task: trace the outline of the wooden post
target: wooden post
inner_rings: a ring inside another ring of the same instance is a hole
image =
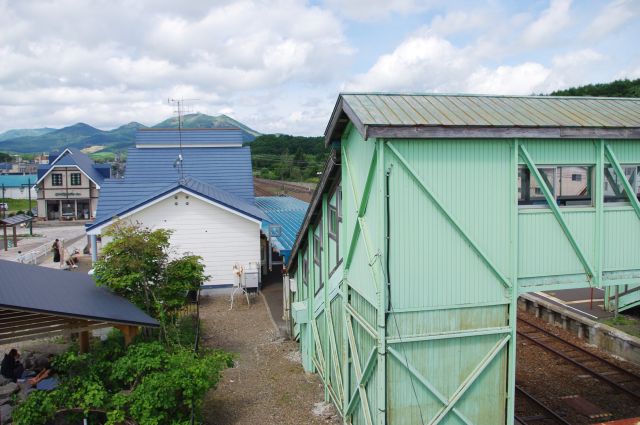
[[[120,330],[123,333],[125,342],[125,346],[129,346],[133,341],[136,336],[138,335],[139,331],[139,327],[130,325],[117,325],[116,328]]]
[[[3,224],[4,239],[3,240],[4,246],[4,250],[6,251],[8,250],[8,246],[7,233],[6,224]]]
[[[16,225],[12,226],[13,232],[13,246],[14,248],[17,247],[17,240]]]
[[[80,351],[81,354],[88,353],[89,351],[89,332],[87,331],[81,331],[79,335],[79,339]]]

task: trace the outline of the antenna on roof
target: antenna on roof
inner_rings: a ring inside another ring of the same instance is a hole
[[[184,181],[184,175],[182,163],[183,163],[182,138],[182,120],[183,116],[187,111],[185,106],[185,102],[195,101],[199,99],[186,99],[182,98],[178,99],[168,98],[168,104],[172,105],[176,108],[174,111],[178,116],[178,124],[179,146],[179,150],[180,152],[177,159],[173,163],[174,168],[179,168],[180,177],[180,181]]]

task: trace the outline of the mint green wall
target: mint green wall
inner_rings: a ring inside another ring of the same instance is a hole
[[[604,143],[598,140],[365,140],[349,125],[342,139],[341,175],[343,214],[340,235],[341,266],[328,278],[332,248],[327,235],[326,216],[329,194],[324,195],[321,217],[325,247],[323,265],[324,290],[314,296],[319,274],[310,256],[310,292],[299,292],[297,300],[308,302],[309,323],[299,328],[305,367],[316,370],[323,378],[326,399],[334,402],[346,421],[355,424],[412,424],[435,421],[444,424],[474,423],[499,425],[513,423],[515,372],[515,325],[518,293],[575,287],[640,283],[640,256],[636,255],[640,232],[640,220],[632,206],[608,206],[597,200],[594,206],[558,208],[571,236],[596,274],[590,277],[550,208],[519,208],[517,204],[517,172],[522,144],[536,166],[587,164],[600,170],[605,162]],[[640,141],[607,141],[621,163],[640,163]],[[594,184],[594,200],[602,195],[601,187]],[[313,253],[310,231],[306,251]],[[385,201],[388,172],[389,211]],[[301,266],[292,273],[300,275]]]

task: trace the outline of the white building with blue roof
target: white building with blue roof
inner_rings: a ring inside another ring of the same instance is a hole
[[[96,252],[96,238],[117,219],[138,222],[147,227],[172,229],[171,244],[176,253],[190,252],[203,258],[210,285],[225,286],[234,284],[233,266],[237,264],[243,267],[253,265],[258,269],[261,259],[260,228],[267,215],[255,205],[250,149],[242,146],[242,132],[238,129],[200,129],[194,130],[148,129],[138,131],[135,148],[129,149],[124,179],[105,179],[100,195],[96,219],[86,227],[92,241],[92,253]]]
[[[97,164],[81,151],[73,148],[67,148],[60,154],[53,154],[49,156],[49,164],[39,165],[36,186],[37,192],[37,205],[39,218],[47,220],[58,220],[62,219],[75,220],[89,220],[95,218],[98,197],[104,180],[110,178],[111,174],[110,164]]]

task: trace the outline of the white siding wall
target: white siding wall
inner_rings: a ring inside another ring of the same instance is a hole
[[[234,283],[234,276],[232,272],[233,264],[238,263],[245,266],[250,262],[260,262],[260,224],[252,221],[214,205],[183,193],[178,193],[176,199],[172,196],[131,215],[125,220],[142,223],[145,227],[170,229],[174,230],[171,240],[172,249],[179,254],[189,252],[202,256],[206,267],[206,274],[211,276],[207,284],[221,285]]]

